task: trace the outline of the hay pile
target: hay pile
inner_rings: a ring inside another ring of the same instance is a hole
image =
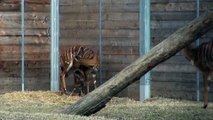
[[[63,110],[71,104],[72,104],[81,98],[78,96],[73,96],[61,95],[58,93],[47,91],[48,92],[42,91],[37,91],[31,92],[33,91],[28,91],[26,92],[16,92],[8,93],[1,95],[0,96],[0,119],[3,120],[9,120],[7,119],[14,120],[64,120],[106,120],[106,118],[105,117],[97,116],[89,117],[73,115],[69,115],[61,114],[62,109]]]
[[[132,120],[132,119],[137,120],[213,120],[213,105],[211,102],[209,105],[208,109],[204,109],[200,107],[203,105],[203,102],[196,102],[184,100],[180,100],[170,99],[158,97],[155,97],[150,99],[143,102],[137,101],[132,100],[127,98],[114,98],[108,103],[106,108],[102,109],[101,111],[96,114],[96,116],[103,116],[107,118],[123,119]]]
[[[204,102],[195,102],[183,100],[168,99],[164,98],[155,97],[143,102],[137,101],[127,98],[119,98],[115,97],[108,103],[107,103],[106,107],[97,113],[89,117],[81,116],[60,114],[63,110],[81,98],[77,96],[71,96],[61,95],[58,93],[47,91],[48,92],[40,91],[32,92],[28,92],[14,92],[0,95],[0,119],[24,120],[26,119],[35,120],[95,120],[105,120],[118,119],[133,120],[131,119],[140,120],[142,119],[147,120],[187,120],[213,120],[213,105],[211,102],[206,110],[201,108]]]
[[[6,100],[8,100],[8,102],[21,102],[36,103],[53,104],[62,104],[66,105],[67,104],[71,104],[75,102],[81,98],[78,96],[74,96],[60,95],[60,93],[47,91],[27,91],[25,92],[17,92],[7,93],[3,95],[1,95],[1,99],[2,98]]]

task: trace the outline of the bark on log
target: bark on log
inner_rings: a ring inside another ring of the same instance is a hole
[[[105,106],[106,103],[115,95],[131,84],[136,81],[147,72],[149,71],[157,65],[166,60],[177,53],[179,51],[187,45],[194,41],[213,28],[213,12],[208,12],[210,13],[205,14],[198,18],[197,18],[185,26],[181,28],[171,35],[166,39],[159,44],[154,47],[142,57],[138,59],[133,63],[128,66],[113,77],[102,85],[69,107],[63,111],[63,113],[68,114],[86,115],[90,115],[98,111]]]

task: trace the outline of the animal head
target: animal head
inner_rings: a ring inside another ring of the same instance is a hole
[[[75,69],[74,72],[74,76],[75,80],[77,80],[83,82],[85,78],[85,75],[83,71],[79,69]]]

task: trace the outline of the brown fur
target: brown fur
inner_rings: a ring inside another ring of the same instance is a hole
[[[60,74],[60,83],[61,93],[63,94],[67,94],[66,84],[65,79],[66,74],[68,74],[71,68],[78,69],[79,69],[83,72],[85,76],[85,80],[87,85],[87,94],[89,91],[89,86],[90,80],[88,79],[89,74],[93,74],[94,73],[90,71],[96,71],[95,74],[96,75],[98,64],[98,54],[96,53],[92,50],[91,49],[84,46],[80,46],[78,45],[67,49],[66,51],[61,54],[60,59],[60,65],[61,69]],[[94,85],[96,89],[96,80],[94,80]]]
[[[188,46],[183,49],[183,53],[187,60],[191,61],[193,65],[201,71],[203,78],[204,96],[204,104],[203,108],[207,108],[208,104],[208,91],[210,83],[210,77],[213,71],[213,67],[210,65],[213,65],[213,59],[209,59],[212,57],[213,57],[213,40],[210,42],[202,44],[197,47],[193,48],[192,46]]]

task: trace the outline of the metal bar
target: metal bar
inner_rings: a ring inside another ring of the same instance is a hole
[[[25,85],[25,65],[24,67],[25,61],[24,62],[25,59],[24,53],[25,49],[25,36],[24,38],[25,34],[25,24],[24,26],[25,22],[24,17],[25,19],[24,15],[25,16],[24,14],[25,10],[24,11],[25,3],[24,5],[25,1],[23,0],[21,2],[21,28],[22,36],[21,40],[22,38],[21,42],[22,50],[21,48],[22,62],[21,72],[22,86],[21,84],[22,91],[24,91]]]
[[[51,86],[50,84],[51,88],[51,91],[58,91],[59,89],[59,0],[51,0],[51,54],[50,52],[51,60]]]
[[[147,52],[149,51],[150,47],[150,0],[140,0],[140,20],[140,37],[139,35],[140,43],[140,56],[142,56]],[[150,98],[150,82],[151,76],[149,71],[144,77],[141,77],[140,82],[140,100],[144,100]]]
[[[200,90],[199,92],[200,86],[200,74],[198,70],[196,73],[196,84],[197,88],[196,86],[197,101],[200,101]],[[196,0],[196,17],[199,17],[200,15],[200,0]],[[196,41],[196,45],[198,46],[200,44],[200,40],[199,39]]]
[[[102,70],[103,72],[102,67],[102,0],[99,0],[99,77],[100,81],[99,79],[101,85],[103,83],[102,76],[103,78],[102,74]]]

